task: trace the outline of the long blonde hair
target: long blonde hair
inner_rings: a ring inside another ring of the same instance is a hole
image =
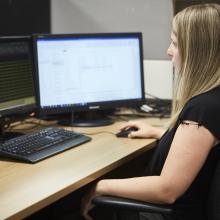
[[[189,99],[199,94],[203,93],[212,89],[220,84],[220,5],[216,4],[202,4],[200,5],[195,5],[187,8],[180,12],[174,17],[173,24],[173,33],[176,35],[178,43],[178,48],[180,56],[181,62],[179,71],[176,75],[175,82],[171,122],[170,126],[172,127],[175,123],[182,109]]]

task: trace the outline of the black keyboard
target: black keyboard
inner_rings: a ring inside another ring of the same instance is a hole
[[[32,163],[35,163],[46,158],[59,153],[66,150],[87,142],[91,140],[91,138],[85,135],[60,128],[56,128],[46,128],[34,133],[30,134],[23,135],[19,137],[14,138],[4,142],[5,143],[0,143],[0,155]]]

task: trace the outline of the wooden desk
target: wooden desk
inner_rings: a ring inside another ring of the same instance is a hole
[[[152,139],[138,139],[116,138],[113,134],[107,133],[100,133],[95,135],[89,135],[92,137],[92,141],[57,155],[35,164],[30,164],[8,161],[1,158],[0,163],[0,219],[11,219],[15,220],[24,218],[72,192],[112,170],[118,167],[153,147],[156,141]],[[126,122],[118,122],[110,126],[93,128],[74,128],[75,131],[79,131],[83,133],[93,133],[103,131],[111,132],[115,133]],[[146,119],[150,124],[159,125],[164,123],[164,121],[159,119]]]

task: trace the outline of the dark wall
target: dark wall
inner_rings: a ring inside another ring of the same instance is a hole
[[[36,33],[50,33],[50,0],[0,0],[0,36],[15,35],[26,35]]]
[[[178,13],[180,11],[189,6],[198,4],[209,3],[215,3],[220,4],[220,0],[173,0],[173,5],[174,5],[173,9],[174,15]]]

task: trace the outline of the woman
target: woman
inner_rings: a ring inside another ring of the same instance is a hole
[[[110,195],[124,197],[154,203],[174,205],[174,213],[172,217],[164,216],[150,216],[150,218],[142,216],[143,219],[161,219],[184,220],[207,219],[205,209],[210,181],[213,174],[217,159],[220,155],[220,146],[219,142],[220,138],[220,5],[216,4],[204,4],[202,5],[197,5],[186,8],[175,16],[173,22],[173,29],[171,35],[171,43],[168,49],[168,54],[171,58],[176,71],[175,92],[173,104],[173,109],[170,127],[166,132],[140,122],[130,122],[124,127],[136,127],[139,131],[133,132],[128,136],[131,138],[140,137],[160,139],[152,160],[144,176],[125,179],[106,179],[99,181],[91,192],[84,198],[83,207],[83,214],[86,219],[91,219],[88,213],[94,206],[91,202],[91,199],[99,195]]]

